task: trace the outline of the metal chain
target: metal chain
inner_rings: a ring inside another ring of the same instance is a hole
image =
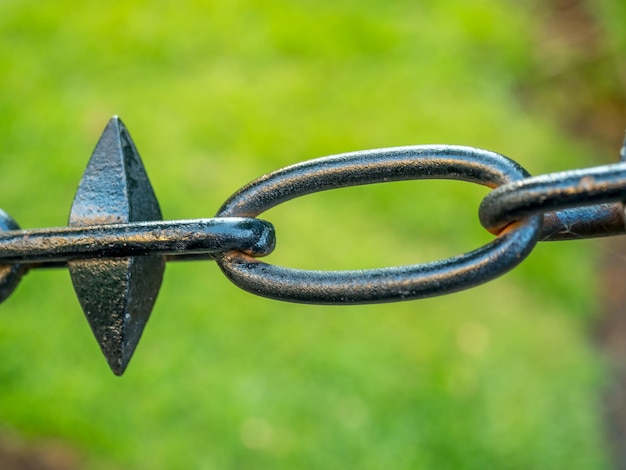
[[[626,197],[626,162],[532,177],[517,162],[497,153],[469,147],[438,145],[400,147],[348,153],[306,161],[265,175],[234,193],[212,219],[162,221],[159,206],[132,139],[118,117],[112,118],[97,145],[81,181],[70,214],[69,227],[22,230],[12,218],[0,210],[0,302],[6,299],[29,269],[68,266],[79,301],[104,354],[115,374],[123,373],[145,327],[161,283],[165,262],[182,259],[214,259],[231,282],[254,294],[285,301],[320,304],[373,303],[407,300],[441,295],[473,287],[500,276],[523,261],[539,240],[561,240],[625,234],[626,230],[623,202]],[[273,251],[276,242],[273,225],[256,217],[277,204],[311,193],[350,186],[417,179],[450,179],[477,183],[494,189],[480,203],[479,222],[497,237],[491,243],[463,255],[424,264],[363,270],[339,271],[300,270],[267,264],[257,259]],[[620,153],[626,161],[626,142]]]

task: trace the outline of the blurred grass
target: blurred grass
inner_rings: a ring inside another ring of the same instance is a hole
[[[34,439],[60,438],[77,448],[88,468],[468,468],[605,468],[606,462],[597,402],[603,369],[586,336],[594,301],[593,252],[586,241],[540,246],[518,270],[484,287],[446,297],[399,304],[339,308],[283,304],[251,296],[230,285],[211,263],[169,265],[154,313],[126,375],[121,380],[108,372],[64,271],[32,272],[0,309],[0,426]],[[3,208],[24,227],[64,225],[78,181],[102,129],[113,113],[122,116],[141,153],[166,218],[208,217],[237,187],[270,170],[316,156],[367,148],[426,143],[470,144],[508,154],[534,173],[583,166],[598,157],[584,141],[573,141],[550,116],[525,107],[515,89],[538,67],[535,35],[542,3],[425,1],[315,3],[306,0],[265,4],[250,2],[59,2],[5,1],[0,4],[0,178]],[[279,246],[270,261],[294,266],[343,269],[423,262],[473,249],[489,239],[474,215],[485,189],[453,182],[413,182],[350,189],[308,196],[266,213],[278,230]],[[606,1],[600,17],[615,20],[613,3]]]

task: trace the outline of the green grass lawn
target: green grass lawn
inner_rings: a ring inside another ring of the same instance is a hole
[[[604,369],[588,338],[588,326],[595,308],[594,244],[580,241],[540,246],[518,270],[481,288],[440,298],[376,306],[326,307],[280,303],[252,296],[231,285],[212,262],[171,264],[146,332],[124,377],[111,375],[81,311],[65,270],[32,271],[0,309],[0,429],[29,439],[61,441],[78,452],[85,468],[201,468],[518,469],[607,468],[598,398]],[[110,116],[120,114],[139,149],[166,219],[210,217],[235,189],[264,173],[301,160],[346,151],[411,144],[447,143],[477,146],[509,155],[535,174],[587,165],[600,156],[582,141],[571,140],[554,117],[523,105],[516,90],[537,68],[535,32],[541,7],[496,1],[350,1],[322,4],[302,0],[289,2],[53,2],[5,1],[0,4],[0,206],[26,228],[65,225],[75,190],[97,140]],[[466,183],[430,181],[397,183],[333,191],[292,201],[263,215],[277,226],[278,246],[269,261],[295,267],[345,269],[416,263],[470,251],[491,239],[477,220],[478,203],[488,190]],[[607,0],[605,18],[615,17]]]

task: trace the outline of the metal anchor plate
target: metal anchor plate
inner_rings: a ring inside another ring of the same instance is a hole
[[[158,255],[115,258],[76,260],[68,261],[68,266],[75,290],[89,324],[113,372],[119,376],[124,372],[141,336],[149,317],[162,281],[165,264],[164,258]],[[114,117],[107,126],[94,151],[81,181],[73,203],[69,219],[69,227],[90,226],[161,220],[161,212],[155,195],[141,160],[127,130],[118,118]]]

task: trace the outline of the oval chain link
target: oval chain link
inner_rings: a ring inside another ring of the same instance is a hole
[[[227,277],[239,287],[255,294],[284,301],[324,304],[388,302],[421,298],[463,290],[491,280],[516,266],[530,253],[538,238],[542,225],[542,215],[536,214],[524,218],[511,225],[490,243],[469,253],[434,262],[406,266],[361,270],[335,271],[302,270],[268,264],[239,251],[232,251],[216,255],[216,260]],[[343,187],[403,180],[434,179],[448,179],[472,182],[493,188],[527,178],[529,173],[515,162],[499,154],[475,148],[456,146],[411,146],[356,152],[315,159],[281,169],[260,178],[239,190],[218,210],[217,217],[254,217],[281,203],[306,194]]]

